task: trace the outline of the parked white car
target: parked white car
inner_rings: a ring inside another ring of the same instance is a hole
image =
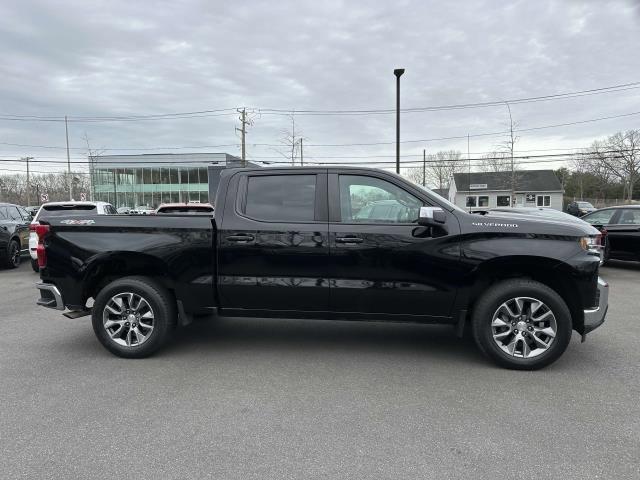
[[[30,225],[29,242],[29,251],[31,258],[31,264],[34,271],[38,272],[37,252],[38,238],[35,228],[40,219],[48,217],[66,215],[70,213],[77,214],[85,213],[89,215],[106,215],[117,214],[116,210],[111,204],[106,202],[72,201],[66,202],[51,202],[43,204],[38,210],[33,219]]]

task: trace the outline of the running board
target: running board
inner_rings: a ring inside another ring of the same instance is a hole
[[[74,319],[86,316],[91,314],[91,309],[87,309],[89,310],[79,310],[71,311],[63,313],[64,316],[71,319]]]

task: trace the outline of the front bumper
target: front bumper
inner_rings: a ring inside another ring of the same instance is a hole
[[[55,285],[42,282],[37,282],[36,287],[40,293],[40,297],[37,302],[38,305],[59,310],[63,310],[65,309],[62,297],[59,290]]]
[[[584,310],[584,324],[583,341],[585,335],[600,326],[604,322],[608,307],[609,286],[602,278],[598,277],[598,305],[594,308]]]

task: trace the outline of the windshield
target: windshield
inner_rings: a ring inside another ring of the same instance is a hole
[[[72,205],[68,206],[64,205],[46,205],[41,208],[38,217],[39,219],[44,218],[63,216],[71,214],[71,215],[80,214],[97,214],[97,209],[95,205],[88,205]]]
[[[588,202],[577,202],[578,206],[584,208],[594,208],[593,205]]]

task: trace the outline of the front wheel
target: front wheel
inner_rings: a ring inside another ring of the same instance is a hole
[[[571,315],[565,302],[555,291],[543,284],[531,280],[513,279],[500,282],[485,292],[475,305],[472,318],[472,326],[475,341],[481,351],[499,365],[510,369],[531,370],[542,368],[552,363],[562,355],[569,343],[572,331]]]
[[[92,311],[92,325],[98,339],[106,349],[118,356],[128,358],[141,358],[151,355],[166,343],[169,333],[176,324],[176,312],[175,301],[170,293],[155,281],[142,277],[127,277],[110,283],[100,291],[96,298]]]

